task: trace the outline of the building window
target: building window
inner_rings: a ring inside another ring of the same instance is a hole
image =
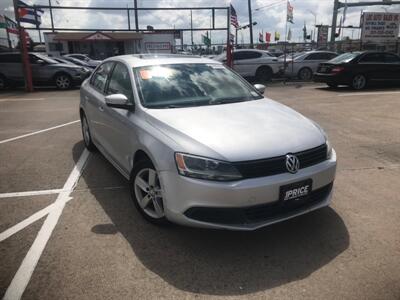
[[[52,51],[58,51],[62,52],[63,50],[63,44],[61,43],[49,43],[49,50]]]

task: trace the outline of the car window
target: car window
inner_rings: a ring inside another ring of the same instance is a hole
[[[99,67],[93,75],[90,81],[91,85],[96,89],[101,92],[103,92],[107,81],[107,78],[114,64],[114,62],[106,62],[99,66]]]
[[[337,56],[329,61],[331,62],[329,63],[347,63],[351,61],[362,53],[358,52],[348,52],[350,53],[345,53]]]
[[[325,59],[323,55],[323,53],[312,53],[308,55],[305,59],[306,60],[321,60]]]
[[[21,63],[21,55],[19,54],[2,54],[4,55],[0,55],[0,63]]]
[[[400,63],[400,58],[396,55],[389,53],[385,53],[383,54],[385,62],[386,63]]]
[[[242,51],[238,52],[234,52],[233,55],[233,59],[236,60],[252,59],[259,58],[262,56],[262,53],[253,51]]]
[[[147,66],[134,68],[136,83],[140,98],[143,106],[150,108],[159,108],[182,107],[208,105],[248,101],[263,98],[249,83],[222,65],[218,64],[172,64],[170,65],[161,65]]]
[[[133,101],[133,93],[129,72],[127,68],[127,67],[120,63],[116,63],[116,65],[111,75],[106,93],[109,95],[112,94],[124,94],[132,103]]]
[[[370,53],[365,55],[360,59],[360,63],[382,63],[384,62],[384,58],[382,54],[380,53]]]

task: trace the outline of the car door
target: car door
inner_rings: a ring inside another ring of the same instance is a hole
[[[318,52],[316,53],[312,53],[305,57],[304,60],[299,69],[302,67],[307,67],[311,69],[313,73],[315,73],[317,69],[319,64],[328,60],[326,53]]]
[[[107,81],[113,67],[115,63],[112,61],[107,61],[101,65],[91,77],[87,88],[82,91],[82,95],[86,104],[85,109],[85,113],[87,114],[89,125],[93,139],[104,148],[104,144],[106,141],[104,138],[105,125],[104,122],[104,116],[103,112],[106,106],[105,101],[105,90]]]
[[[18,82],[22,82],[24,81],[23,72],[23,68],[21,60],[21,55],[18,53],[14,53],[10,54],[5,54],[1,55],[1,73],[3,73],[6,78],[10,79],[13,81]]]
[[[257,68],[260,64],[258,61],[262,56],[262,53],[254,51],[239,51],[233,53],[233,66],[234,70],[240,74],[241,76],[246,77],[254,76]]]
[[[104,144],[106,150],[115,162],[125,171],[129,173],[130,164],[129,160],[136,146],[132,144],[137,140],[135,137],[135,129],[130,119],[135,118],[134,112],[126,109],[116,108],[105,106],[103,113],[103,120],[105,124],[103,132],[103,136],[106,141]],[[130,74],[128,69],[122,62],[116,62],[109,79],[106,89],[106,95],[119,94],[125,95],[132,104],[135,104],[134,96]]]
[[[358,62],[358,72],[367,76],[368,80],[379,81],[388,79],[387,68],[385,64],[384,57],[382,53],[375,52],[377,53],[367,53],[362,56]]]
[[[387,75],[389,80],[393,80],[400,81],[400,57],[394,54],[390,53],[383,53],[385,64],[387,71]]]

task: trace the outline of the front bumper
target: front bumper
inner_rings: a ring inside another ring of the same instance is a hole
[[[253,230],[300,215],[319,208],[329,205],[332,194],[332,186],[336,171],[336,154],[333,149],[331,158],[321,163],[300,170],[295,174],[288,173],[258,178],[248,179],[232,182],[215,182],[190,178],[181,176],[175,171],[161,171],[159,175],[164,193],[164,207],[166,215],[169,220],[178,224],[197,227],[239,230]],[[309,200],[305,199],[304,203],[299,203],[287,209],[281,209],[278,201],[280,186],[296,182],[312,178],[312,192]]]

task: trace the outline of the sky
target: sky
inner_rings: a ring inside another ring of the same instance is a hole
[[[77,10],[53,10],[55,26],[73,28],[123,29],[128,27],[127,11],[99,11]],[[302,41],[304,23],[309,35],[314,28],[315,16],[317,24],[329,25],[332,21],[333,0],[289,0],[294,9],[294,24],[290,25],[292,33],[292,41]],[[286,14],[286,0],[252,0],[253,21],[258,22],[253,30],[254,42],[257,42],[259,32],[271,32],[278,31],[284,37]],[[200,7],[215,6],[226,7],[231,3],[235,7],[240,25],[248,24],[248,0],[138,0],[139,7]],[[138,20],[141,28],[151,25],[155,28],[190,28],[190,11],[140,11]],[[133,7],[133,0],[51,0],[54,6],[129,7]],[[361,11],[400,12],[400,5],[385,6],[367,6],[348,9],[345,25],[358,26]],[[211,10],[202,10],[193,12],[193,27],[202,28],[210,26]],[[0,0],[0,15],[13,16],[12,0]],[[216,12],[216,27],[226,27],[226,13],[223,9]],[[211,36],[213,43],[224,43],[226,39],[226,32],[220,31],[214,31]],[[238,42],[249,43],[249,30],[239,30]],[[50,20],[49,13],[46,9],[42,17],[42,27],[50,27]],[[343,37],[347,36],[357,38],[359,34],[358,30],[347,29],[343,31]],[[26,4],[47,5],[49,0],[25,0]],[[201,43],[201,35],[206,32],[194,32],[194,44]],[[191,44],[190,33],[186,32],[184,36],[184,43]],[[35,41],[39,40],[37,32],[31,30],[30,34]],[[135,20],[131,15],[131,28],[134,28]],[[0,29],[0,38],[5,36],[4,30]],[[343,8],[339,12],[338,22],[343,12]],[[362,0],[348,0],[348,2],[359,2]],[[363,0],[369,2],[375,0]]]

